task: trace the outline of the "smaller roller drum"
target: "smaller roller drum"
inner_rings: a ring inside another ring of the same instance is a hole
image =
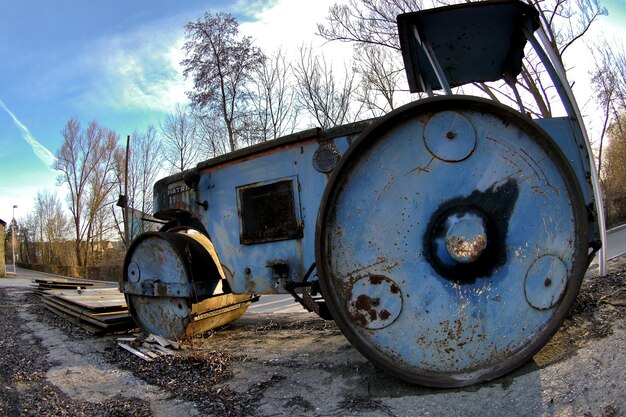
[[[439,387],[458,387],[496,378],[527,361],[556,332],[579,289],[586,265],[588,224],[580,189],[571,167],[550,137],[531,120],[511,109],[480,99],[456,96],[418,101],[394,112],[366,131],[350,149],[332,175],[320,208],[316,240],[316,258],[322,293],[336,322],[354,346],[381,367],[410,382]]]
[[[145,333],[158,335],[175,340],[196,334],[227,324],[243,315],[252,301],[252,295],[223,294],[223,272],[211,255],[214,251],[213,246],[206,236],[199,234],[189,234],[170,232],[148,232],[139,236],[132,244],[126,255],[122,285],[122,289],[125,294],[130,314]]]

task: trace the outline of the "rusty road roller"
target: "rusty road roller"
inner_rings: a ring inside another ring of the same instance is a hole
[[[289,293],[307,309],[334,321],[352,344],[379,367],[409,382],[437,387],[459,387],[497,378],[526,362],[555,334],[576,296],[592,256],[601,248],[604,228],[597,176],[590,158],[590,147],[579,111],[559,61],[547,45],[536,10],[522,2],[505,0],[464,4],[399,15],[398,28],[410,89],[430,96],[411,103],[381,118],[324,130],[311,129],[202,162],[193,169],[159,180],[154,186],[155,216],[167,222],[161,231],[139,235],[127,253],[121,286],[135,321],[148,332],[175,338],[230,322],[240,316],[257,295]],[[527,45],[536,51],[560,96],[566,116],[531,120],[515,84]],[[517,109],[478,97],[452,94],[455,86],[504,79],[515,93]]]

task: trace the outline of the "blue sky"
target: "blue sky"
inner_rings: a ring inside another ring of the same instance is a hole
[[[150,124],[159,125],[164,115],[178,104],[186,102],[185,91],[189,89],[189,83],[184,81],[179,63],[183,58],[181,47],[184,37],[184,24],[202,17],[205,11],[226,11],[235,15],[241,24],[260,23],[267,19],[261,12],[268,11],[271,20],[271,9],[278,3],[274,0],[248,1],[196,0],[192,1],[140,0],[89,1],[79,0],[0,0],[0,219],[10,221],[13,205],[17,203],[16,218],[24,217],[31,209],[36,192],[45,188],[54,190],[57,174],[48,167],[62,143],[61,131],[68,120],[75,116],[85,125],[92,119],[114,130],[123,138],[137,129],[143,130]],[[321,2],[323,6],[319,15],[323,15],[330,2]],[[315,21],[310,21],[309,34],[313,34]]]
[[[0,0],[0,219],[9,222],[13,205],[17,203],[16,218],[23,218],[31,211],[36,192],[45,188],[55,190],[56,174],[48,166],[63,141],[60,132],[68,120],[75,116],[85,125],[92,119],[114,130],[123,138],[137,129],[144,130],[150,123],[158,126],[164,115],[177,104],[186,102],[185,92],[190,86],[183,78],[178,64],[183,57],[181,50],[185,23],[202,17],[205,11],[227,11],[238,17],[242,32],[253,36],[264,50],[270,52],[282,44],[292,48],[314,39],[315,24],[322,21],[332,0],[311,1],[287,0],[226,1],[222,0],[120,0],[98,1],[72,0]],[[624,27],[626,20],[626,0],[609,0],[602,2],[612,14],[602,22],[609,33]]]

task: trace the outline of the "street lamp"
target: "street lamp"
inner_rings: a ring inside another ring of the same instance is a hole
[[[17,205],[13,205],[13,211],[12,220],[13,224],[12,231],[12,252],[13,268],[13,272],[17,275],[15,259],[15,229],[16,225],[15,218],[15,210],[18,206]]]

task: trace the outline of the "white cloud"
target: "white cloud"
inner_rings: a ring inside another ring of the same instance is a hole
[[[176,105],[188,102],[185,92],[191,89],[191,82],[184,79],[180,62],[184,57],[181,49],[184,39],[183,28],[180,20],[170,19],[168,21],[154,22],[140,27],[128,33],[124,33],[114,37],[99,40],[91,48],[97,52],[84,56],[85,65],[94,73],[96,81],[81,98],[85,105],[125,111],[132,110],[167,112],[172,110]]]
[[[20,130],[23,138],[31,147],[34,154],[51,172],[56,172],[51,167],[56,159],[54,155],[44,146],[34,138],[27,127],[22,123],[18,119],[5,104],[0,98],[0,105],[12,119],[15,124]]]
[[[242,33],[252,36],[255,40],[255,44],[267,52],[272,52],[280,46],[293,51],[303,44],[311,44],[318,47],[323,47],[325,51],[332,49],[340,49],[348,45],[337,43],[326,43],[321,37],[316,36],[318,23],[324,23],[331,5],[342,2],[335,0],[323,0],[302,2],[298,1],[281,0],[272,7],[265,9],[256,15],[257,21],[242,23],[240,27]]]
[[[183,68],[180,63],[185,57],[182,47],[184,40],[184,23],[202,17],[202,11],[196,11],[140,26],[128,32],[112,37],[101,39],[89,46],[90,51],[79,59],[80,63],[73,68],[82,68],[80,76],[93,75],[93,84],[85,86],[79,98],[79,107],[95,109],[103,108],[121,111],[152,111],[162,113],[170,112],[176,105],[189,103],[186,93],[193,88],[192,79],[187,80],[182,76]],[[240,23],[240,33],[254,37],[256,45],[269,55],[280,47],[295,58],[298,46],[312,44],[332,62],[343,62],[346,56],[351,56],[351,48],[348,44],[328,43],[316,35],[316,24],[324,22],[328,9],[337,0],[322,0],[315,2],[296,2],[288,0],[269,1],[259,1],[252,7],[239,2],[230,8],[233,14],[243,10],[247,16],[254,16],[255,21]]]

